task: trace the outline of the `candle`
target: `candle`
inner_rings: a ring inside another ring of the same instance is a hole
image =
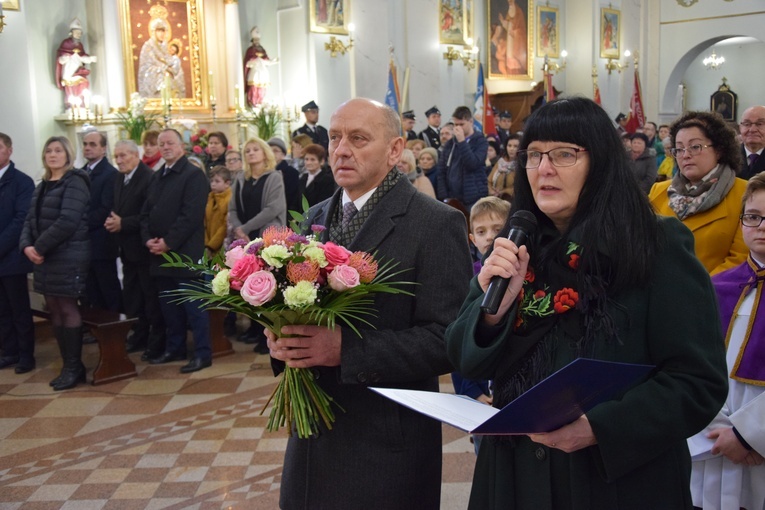
[[[171,81],[169,73],[166,73],[164,83],[162,94],[163,100],[165,106],[169,105],[171,100]]]
[[[214,72],[210,71],[208,77],[208,85],[210,97],[210,101],[211,103],[215,103],[214,85],[213,73]]]
[[[235,86],[235,96],[234,101],[236,110],[238,110],[240,105],[239,94],[239,87],[237,83]]]

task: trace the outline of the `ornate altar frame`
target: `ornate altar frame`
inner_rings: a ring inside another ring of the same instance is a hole
[[[173,110],[198,111],[209,109],[212,84],[208,78],[203,9],[203,0],[156,0],[150,4],[143,0],[120,0],[120,15],[127,99],[128,103],[131,94],[138,91],[137,80],[139,57],[143,43],[150,37],[149,32],[150,11],[157,6],[163,7],[168,15],[169,32],[167,41],[180,40],[184,46],[181,52],[182,61],[181,66],[186,76],[186,95],[182,98],[173,98],[172,103]],[[163,106],[161,98],[147,98],[146,109],[151,110],[161,110]]]
[[[723,78],[723,83],[719,86],[717,91],[710,96],[710,110],[714,112],[720,113],[724,120],[731,122],[737,122],[737,94],[730,89],[725,78]]]

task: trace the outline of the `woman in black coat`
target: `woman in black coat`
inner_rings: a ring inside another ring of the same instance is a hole
[[[74,167],[74,150],[66,137],[51,137],[45,143],[42,156],[45,171],[42,181],[35,189],[20,240],[20,248],[34,265],[34,290],[45,296],[54,332],[63,360],[63,368],[59,376],[50,382],[55,391],[72,388],[80,382],[85,382],[85,368],[81,361],[82,339],[82,322],[77,301],[84,291],[90,256],[87,222],[90,183],[87,173]]]

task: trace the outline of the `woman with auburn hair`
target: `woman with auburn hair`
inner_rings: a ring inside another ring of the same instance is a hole
[[[49,383],[55,391],[71,388],[86,380],[86,370],[81,360],[82,342],[82,322],[78,306],[78,299],[84,292],[90,257],[90,249],[88,233],[88,205],[90,198],[90,179],[85,171],[74,168],[74,150],[66,137],[51,137],[46,141],[42,153],[44,177],[35,190],[20,239],[20,248],[34,265],[34,290],[44,296],[51,316],[51,322],[63,361],[61,374]]]
[[[165,162],[160,153],[158,142],[159,131],[153,130],[146,130],[142,135],[141,139],[143,150],[142,162],[155,171],[160,169],[164,166]]]
[[[736,177],[736,170],[740,168],[741,156],[740,144],[736,142],[736,134],[716,112],[692,111],[684,114],[670,126],[672,145],[669,151],[674,158],[679,170],[672,179],[654,184],[649,195],[649,200],[659,214],[676,217],[693,232],[696,254],[711,276],[745,262],[748,254],[739,220],[741,202],[746,186],[746,181]]]
[[[229,223],[233,231],[234,238],[249,241],[259,237],[265,228],[272,225],[286,225],[287,217],[287,210],[283,180],[280,172],[276,171],[276,160],[270,147],[263,139],[253,138],[246,142],[243,149],[244,167],[234,178],[231,199],[229,203]],[[264,354],[268,352],[262,327],[252,320],[252,325],[241,339],[246,343],[258,343],[254,351]]]

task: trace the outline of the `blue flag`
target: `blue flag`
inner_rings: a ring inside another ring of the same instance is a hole
[[[483,132],[484,106],[484,80],[482,68],[482,64],[479,62],[478,73],[478,77],[476,90],[474,98],[474,114],[473,118],[474,130],[477,132]],[[481,118],[481,121],[477,120]]]
[[[385,100],[385,104],[392,108],[395,112],[399,113],[399,93],[395,66],[392,60],[389,67],[388,85]]]

